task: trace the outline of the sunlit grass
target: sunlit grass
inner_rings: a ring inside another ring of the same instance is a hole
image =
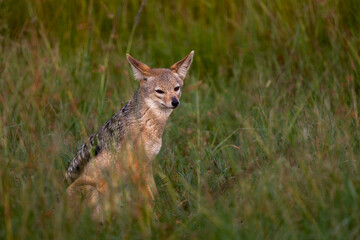
[[[0,1],[0,239],[145,239],[358,239],[360,235],[360,177],[359,170],[360,148],[359,112],[360,22],[360,2],[355,0],[339,1],[260,1],[148,1],[140,14],[141,1],[52,1]],[[64,174],[68,163],[84,140],[104,123],[131,98],[137,87],[125,58],[127,48],[134,57],[155,67],[168,67],[194,49],[195,57],[185,85],[180,107],[170,117],[163,138],[163,146],[154,164],[157,185],[160,192],[154,211],[159,218],[155,220],[149,210],[135,211],[131,208],[115,211],[115,216],[101,225],[92,221],[88,210],[75,215],[65,195]],[[139,21],[135,28],[134,22],[138,14]]]

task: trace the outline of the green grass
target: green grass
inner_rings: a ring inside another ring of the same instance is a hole
[[[134,24],[141,2],[124,0],[120,1],[54,1],[3,1],[0,7],[0,239],[360,239],[360,128],[359,124],[360,68],[360,2],[356,0],[335,1],[261,0],[148,1],[139,15],[138,25]],[[170,117],[163,138],[163,146],[154,164],[157,185],[160,193],[155,209],[159,219],[154,221],[149,212],[118,211],[116,217],[102,226],[92,221],[88,211],[75,216],[64,194],[66,187],[63,181],[67,165],[87,136],[95,131],[131,98],[137,87],[125,58],[127,48],[135,58],[155,67],[167,67],[195,49],[195,58],[184,87],[181,105]]]

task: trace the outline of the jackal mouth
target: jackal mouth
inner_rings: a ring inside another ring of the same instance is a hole
[[[162,103],[161,104],[162,106],[167,109],[175,109],[177,107],[169,107]]]

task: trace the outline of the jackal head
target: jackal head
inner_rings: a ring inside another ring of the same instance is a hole
[[[194,51],[191,51],[185,58],[179,61],[174,64],[169,68],[151,68],[145,64],[135,59],[127,53],[127,59],[131,66],[134,73],[134,78],[140,82],[140,93],[148,106],[157,108],[162,109],[175,109],[180,103],[179,99],[180,99],[183,83],[183,81],[191,64],[193,59]]]

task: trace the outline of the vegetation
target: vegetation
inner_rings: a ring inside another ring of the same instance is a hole
[[[299,0],[155,1],[32,0],[0,1],[0,239],[360,239],[360,117],[359,112],[360,80],[360,0]],[[136,58],[155,67],[167,67],[195,49],[195,58],[184,87],[181,105],[171,116],[163,137],[163,147],[154,164],[156,180],[160,193],[155,209],[158,219],[154,219],[150,211],[136,212],[126,209],[102,225],[92,221],[88,210],[74,216],[64,193],[66,186],[63,181],[66,168],[81,143],[104,123],[131,98],[137,87],[125,58],[128,51]]]

